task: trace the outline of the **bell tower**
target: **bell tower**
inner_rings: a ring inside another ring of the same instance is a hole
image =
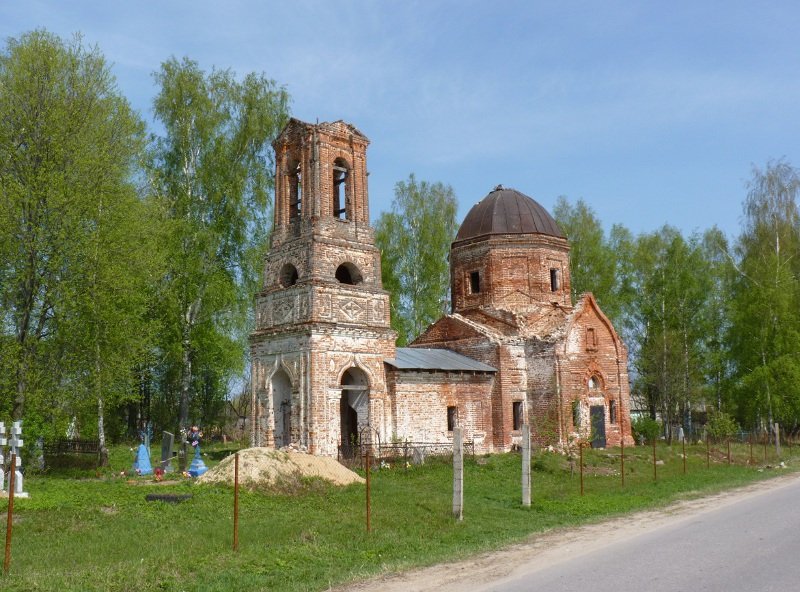
[[[396,334],[390,329],[389,296],[381,284],[380,257],[369,222],[366,159],[367,138],[353,126],[342,121],[312,124],[292,119],[273,144],[276,158],[274,223],[270,249],[264,260],[262,290],[256,294],[256,330],[250,335],[252,367],[251,445],[260,446],[299,446],[315,454],[335,456],[341,447],[346,449],[364,432],[386,434],[384,407],[387,401],[383,361],[394,356]]]

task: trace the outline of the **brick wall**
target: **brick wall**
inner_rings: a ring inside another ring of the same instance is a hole
[[[452,442],[452,431],[448,431],[448,407],[456,407],[457,425],[462,428],[465,441],[474,441],[476,452],[487,452],[491,450],[491,432],[492,428],[491,405],[492,388],[494,379],[492,373],[413,371],[387,368],[387,384],[389,388],[390,412],[392,427],[392,437],[396,439],[423,442]]]

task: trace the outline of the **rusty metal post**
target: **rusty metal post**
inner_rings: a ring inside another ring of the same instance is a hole
[[[5,546],[5,552],[3,570],[4,575],[8,575],[10,569],[11,553],[12,528],[13,522],[13,509],[15,482],[16,462],[16,454],[12,454],[9,479],[8,505],[7,514],[7,524]]]
[[[580,480],[580,495],[583,496],[584,494],[584,490],[583,467],[583,445],[582,441],[579,445],[579,458]]]
[[[657,474],[656,453],[656,438],[653,438],[653,463],[654,477],[654,481],[657,481]]]
[[[621,443],[621,486],[624,487],[625,485],[625,473],[624,466],[625,450],[624,437],[624,433],[622,434]]]
[[[685,441],[686,439],[685,434],[682,440],[683,460],[683,470],[684,476],[687,472],[687,468],[686,451],[686,445]]]
[[[233,530],[234,528],[233,537],[233,550],[234,552],[238,551],[239,543],[238,531],[239,521],[239,453],[237,452],[234,459],[234,511]]]
[[[367,446],[365,458],[366,470],[366,529],[367,533],[371,533],[371,453],[371,446]]]

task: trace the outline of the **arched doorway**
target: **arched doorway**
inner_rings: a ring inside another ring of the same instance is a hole
[[[291,382],[287,373],[281,369],[273,375],[271,382],[272,390],[273,416],[273,437],[275,449],[287,446],[291,443]]]
[[[341,382],[342,393],[340,403],[341,441],[341,449],[344,457],[352,457],[356,452],[355,446],[359,443],[359,429],[369,424],[369,411],[368,407],[369,397],[369,383],[367,375],[363,370],[353,367],[344,372]]]

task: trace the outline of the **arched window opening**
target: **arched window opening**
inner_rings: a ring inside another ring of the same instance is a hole
[[[560,270],[556,268],[550,268],[550,288],[552,292],[556,292],[560,290]]]
[[[469,275],[470,294],[476,294],[480,293],[481,289],[480,275],[479,271],[472,271]]]
[[[298,272],[294,265],[290,263],[285,263],[282,267],[279,274],[279,281],[282,287],[286,288],[292,286],[296,284],[299,277]]]
[[[338,267],[335,273],[335,277],[341,284],[354,285],[360,284],[363,280],[363,276],[357,267],[353,264],[348,262],[349,263],[344,263]]]
[[[302,210],[302,175],[301,166],[298,161],[293,161],[289,167],[289,176],[288,174],[289,183],[290,197],[289,202],[290,218],[295,218],[300,217]]]
[[[589,391],[595,391],[601,389],[601,380],[599,376],[593,375],[588,382],[588,387]]]
[[[337,219],[348,219],[347,205],[349,192],[350,178],[350,171],[345,160],[341,158],[337,158],[334,162],[333,167],[333,198],[332,205],[333,217]]]
[[[458,411],[456,406],[447,406],[447,431],[452,432],[458,425]]]
[[[613,424],[617,424],[617,403],[614,399],[609,402],[609,423]]]

